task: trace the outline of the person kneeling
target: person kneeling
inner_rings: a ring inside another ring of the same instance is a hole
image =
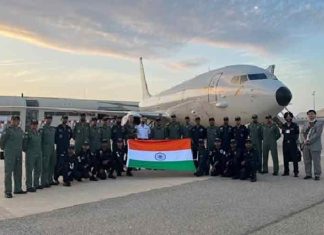
[[[256,177],[256,171],[257,159],[258,155],[257,151],[253,148],[251,139],[249,137],[246,141],[245,146],[246,148],[244,152],[243,153],[243,158],[241,164],[240,179],[243,180],[250,178],[251,182],[256,182],[257,178]]]
[[[211,174],[211,176],[214,176],[223,175],[224,171],[224,165],[226,157],[226,152],[221,148],[222,144],[221,139],[217,138],[216,137],[214,144],[214,149],[209,153],[210,163],[212,167]]]
[[[108,178],[115,179],[117,178],[113,175],[113,173],[115,170],[116,161],[115,160],[112,153],[111,149],[109,148],[107,140],[103,139],[105,140],[102,140],[101,149],[98,150],[96,154],[99,164],[99,171],[96,176],[103,180],[106,179],[107,179],[107,175],[108,173]]]
[[[117,176],[122,176],[122,172],[124,172],[124,166],[126,165],[127,155],[123,142],[123,139],[118,139],[117,142],[117,146],[115,150],[113,152],[113,157],[116,161],[116,168]],[[132,172],[130,171],[132,170],[131,168],[127,168],[126,175],[129,176],[133,176]]]
[[[78,165],[78,160],[75,154],[74,150],[74,146],[70,146],[68,150],[68,159],[67,174],[67,178],[70,185],[70,182],[74,180],[81,181],[82,181],[81,174],[78,170],[79,166]]]

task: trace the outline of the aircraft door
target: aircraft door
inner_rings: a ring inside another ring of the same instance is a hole
[[[212,103],[216,103],[218,99],[219,92],[218,88],[219,82],[221,78],[223,73],[217,73],[215,74],[211,77],[208,89],[208,102]]]

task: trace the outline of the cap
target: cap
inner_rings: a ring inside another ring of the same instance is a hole
[[[237,116],[235,117],[235,121],[237,121],[241,120],[241,117]]]
[[[250,137],[248,137],[245,142],[248,143],[252,143],[252,141]]]
[[[228,117],[224,117],[223,119],[224,121],[228,121],[230,119]]]
[[[84,141],[83,145],[89,145],[89,142],[88,141]]]
[[[264,118],[268,119],[272,119],[272,116],[269,114]]]
[[[97,117],[92,117],[91,120],[93,121],[97,121],[98,120]]]
[[[199,139],[198,142],[200,144],[204,144],[204,139]]]
[[[45,119],[52,119],[52,115],[50,114],[46,114],[45,117]]]
[[[81,113],[80,115],[81,117],[85,117],[87,115],[85,113]]]
[[[210,120],[208,121],[214,121],[216,120],[212,117],[208,119]]]
[[[62,115],[62,119],[68,119],[68,115]]]
[[[117,143],[123,143],[123,139],[122,138],[118,138],[117,141]]]
[[[186,116],[185,119],[188,119],[186,120],[190,119],[189,116]]]
[[[237,144],[236,140],[235,139],[231,139],[230,142],[230,144]]]
[[[173,114],[172,113],[171,118],[176,118],[176,116],[177,115]]]
[[[101,143],[108,143],[108,140],[106,139],[102,139]]]
[[[218,142],[218,143],[223,141],[219,138],[216,138],[214,142]]]
[[[159,118],[156,118],[156,121],[161,121],[161,118],[157,117]]]
[[[16,115],[14,115],[10,118],[13,120],[20,120],[20,116]]]
[[[253,116],[252,114],[252,119],[257,119],[258,117],[255,113]]]
[[[31,119],[31,124],[36,125],[38,125],[38,120],[34,119],[32,121]]]
[[[200,120],[200,117],[196,117],[195,120]]]

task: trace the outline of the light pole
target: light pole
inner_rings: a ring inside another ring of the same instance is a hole
[[[316,91],[313,91],[312,95],[313,97],[313,109],[316,110],[316,106],[315,99]]]

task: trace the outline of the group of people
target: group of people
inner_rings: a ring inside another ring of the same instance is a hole
[[[319,180],[321,173],[320,159],[322,124],[316,121],[316,113],[313,109],[308,111],[309,121],[302,130],[302,134],[299,142],[299,126],[293,122],[293,114],[289,112],[284,114],[285,122],[280,128],[273,121],[271,115],[267,116],[265,122],[261,124],[258,120],[257,115],[253,115],[250,124],[246,126],[241,123],[241,117],[236,117],[234,126],[229,125],[229,118],[225,116],[223,125],[217,126],[214,118],[209,118],[209,126],[205,128],[200,123],[200,117],[195,117],[195,124],[191,123],[190,118],[186,116],[184,124],[179,123],[175,114],[171,115],[171,121],[165,125],[159,116],[152,125],[148,125],[145,117],[141,118],[140,123],[136,125],[131,115],[126,124],[122,126],[121,117],[116,117],[113,123],[108,117],[102,118],[99,125],[98,119],[94,116],[88,124],[85,114],[81,114],[80,119],[72,129],[68,124],[68,116],[62,116],[62,123],[55,128],[52,124],[52,115],[46,115],[44,125],[39,129],[37,120],[32,121],[29,129],[25,134],[19,126],[20,120],[19,116],[13,116],[10,125],[3,131],[0,141],[0,147],[4,150],[5,160],[5,197],[12,198],[12,191],[16,194],[23,194],[59,184],[59,177],[63,176],[63,186],[70,186],[73,180],[81,181],[88,178],[92,181],[109,178],[114,179],[126,171],[126,175],[132,176],[132,169],[126,169],[125,165],[127,158],[127,139],[153,140],[191,138],[193,158],[197,170],[194,175],[199,176],[206,175],[230,177],[234,179],[249,179],[254,183],[257,179],[257,172],[264,174],[268,173],[268,156],[270,151],[273,161],[273,175],[278,175],[279,167],[277,141],[283,134],[284,176],[289,175],[289,162],[293,162],[294,176],[298,177],[298,163],[301,157],[299,149],[299,143],[304,154],[306,175],[305,179],[312,179],[312,161],[314,165],[315,180]],[[26,153],[26,191],[22,190],[22,150]],[[14,178],[14,190],[12,190],[12,174]],[[74,146],[70,141],[74,139]]]

